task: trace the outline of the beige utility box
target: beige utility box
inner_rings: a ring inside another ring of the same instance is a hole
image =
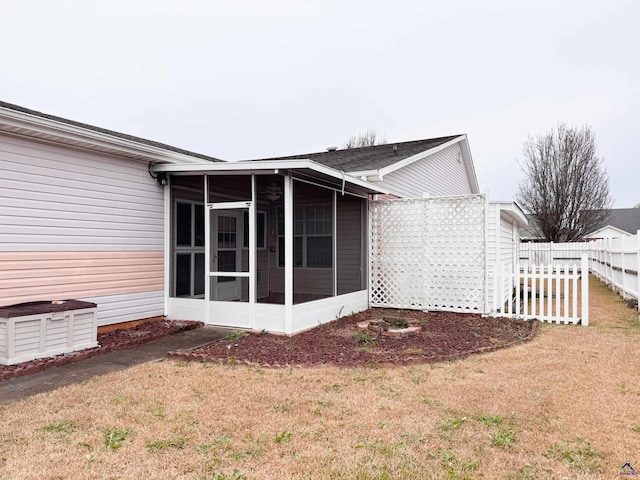
[[[98,346],[97,339],[97,306],[93,303],[76,300],[65,300],[63,301],[45,301],[24,303],[0,308],[0,365],[11,365],[35,359],[54,356]]]

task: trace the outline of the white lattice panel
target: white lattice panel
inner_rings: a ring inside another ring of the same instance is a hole
[[[482,311],[485,293],[485,261],[486,199],[482,194],[460,197],[378,201],[372,203],[371,228],[370,302],[372,306],[453,311]]]

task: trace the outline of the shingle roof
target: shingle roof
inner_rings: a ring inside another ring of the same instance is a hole
[[[610,209],[608,218],[603,223],[592,229],[586,237],[595,232],[607,226],[611,226],[624,231],[634,236],[640,228],[640,208],[626,208],[624,209]],[[523,240],[544,239],[544,235],[540,228],[536,215],[532,214],[526,214],[529,221],[528,227],[521,227],[520,231],[520,235]]]
[[[0,100],[0,107],[46,119],[96,132],[147,145],[178,153],[213,162],[219,162],[223,160],[197,153],[151,140],[146,139],[102,128],[52,115],[33,110],[6,102]]]
[[[520,227],[520,236],[522,240],[544,240],[545,237],[541,230],[539,223],[535,214],[525,214],[528,221],[528,225]]]
[[[460,136],[460,135],[404,142],[392,143],[381,145],[321,152],[263,159],[257,159],[253,161],[268,160],[308,159],[324,165],[347,172],[368,171],[381,169],[410,157],[448,142]]]
[[[622,209],[609,209],[609,217],[605,221],[603,226],[611,225],[611,226],[627,232],[630,234],[635,235],[640,228],[640,208],[626,208]]]

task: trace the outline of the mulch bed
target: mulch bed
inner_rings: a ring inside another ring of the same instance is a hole
[[[525,342],[533,338],[537,327],[537,321],[524,321],[505,318],[483,317],[479,315],[444,312],[430,312],[371,309],[364,312],[345,317],[290,337],[270,334],[252,333],[232,336],[204,347],[187,352],[170,352],[166,357],[177,360],[215,362],[226,364],[243,364],[267,367],[335,365],[345,367],[368,365],[401,365],[437,362],[462,358],[474,353],[487,352]],[[357,323],[382,316],[401,316],[419,321],[423,328],[418,334],[401,338],[358,334]]]
[[[49,368],[65,365],[107,353],[132,347],[178,333],[197,328],[202,326],[202,322],[190,321],[180,321],[163,320],[140,324],[131,328],[114,330],[107,333],[99,333],[97,337],[98,347],[60,355],[28,361],[14,365],[0,365],[0,381],[25,375],[36,373]]]

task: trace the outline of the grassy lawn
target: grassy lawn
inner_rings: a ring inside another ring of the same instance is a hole
[[[9,479],[317,479],[450,479],[619,478],[620,466],[629,461],[640,472],[640,326],[637,314],[592,277],[590,297],[591,327],[543,325],[534,341],[509,349],[442,364],[392,368],[339,369],[335,368],[270,370],[229,365],[155,363],[112,374],[0,407],[0,480]]]

